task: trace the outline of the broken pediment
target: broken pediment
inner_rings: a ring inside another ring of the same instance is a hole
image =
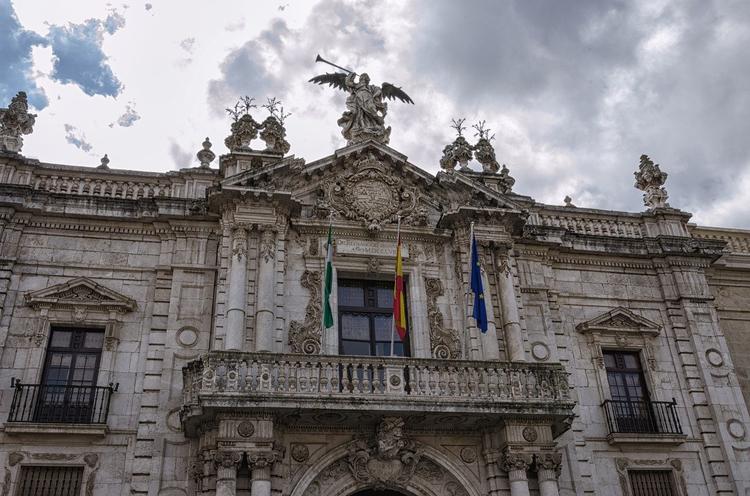
[[[402,224],[418,227],[437,225],[440,218],[447,219],[446,215],[465,214],[464,209],[498,212],[520,212],[520,207],[501,193],[461,174],[449,174],[442,172],[434,176],[408,162],[407,157],[381,143],[369,141],[338,150],[332,155],[308,164],[298,159],[285,159],[275,164],[258,169],[245,171],[222,181],[223,190],[243,190],[256,196],[262,192],[278,195],[283,192],[291,195],[292,201],[303,207],[308,217],[320,219],[336,218],[360,223],[371,232],[377,232],[389,224],[395,225],[400,217]]]
[[[658,335],[661,329],[659,325],[647,319],[642,317],[623,307],[618,307],[595,318],[577,325],[576,328],[580,333],[616,333],[631,332],[646,335]]]
[[[122,313],[135,310],[137,305],[135,301],[103,286],[85,277],[79,277],[64,283],[56,285],[43,289],[26,293],[25,298],[26,304],[36,309],[43,308],[95,307],[108,311],[117,311]]]

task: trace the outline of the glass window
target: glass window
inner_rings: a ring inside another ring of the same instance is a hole
[[[400,337],[393,327],[393,281],[376,281],[345,279],[339,279],[338,284],[338,294],[340,353],[346,355],[391,356],[391,337],[394,341],[393,354],[397,356],[409,356],[408,337],[408,328],[406,342],[401,342]]]

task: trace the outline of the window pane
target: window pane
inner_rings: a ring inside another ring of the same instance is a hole
[[[624,362],[625,368],[634,369],[640,369],[639,359],[638,361],[637,355],[633,354],[624,354]]]
[[[338,303],[340,306],[359,307],[364,307],[364,297],[365,295],[363,287],[355,287],[339,286],[338,291]]]
[[[343,339],[355,339],[359,340],[370,341],[369,318],[365,315],[343,314],[341,318],[341,327],[340,331]]]
[[[611,353],[606,352],[605,351],[604,356],[605,367],[609,369],[610,368],[616,368],[616,363],[615,356]]]
[[[348,341],[344,340],[342,343],[342,348],[341,353],[345,355],[371,355],[370,343],[362,341]]]
[[[390,341],[393,325],[393,319],[392,315],[374,315],[375,340],[380,341]],[[394,340],[397,341],[401,341],[398,333],[393,330]]]
[[[393,288],[377,288],[376,295],[378,308],[384,308],[393,309]]]
[[[51,347],[62,348],[66,348],[70,347],[72,332],[70,331],[61,331],[53,329],[50,344]]]
[[[390,341],[387,342],[380,342],[376,343],[376,356],[391,356],[390,347]],[[394,341],[394,356],[404,356],[404,344],[398,341]]]
[[[102,348],[104,340],[104,332],[94,332],[88,331],[85,335],[83,347],[85,348],[100,349]]]

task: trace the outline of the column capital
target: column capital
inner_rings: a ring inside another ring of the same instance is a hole
[[[562,465],[562,454],[558,452],[542,452],[544,453],[539,453],[534,456],[539,479],[542,480],[557,479],[561,473]]]
[[[242,259],[246,258],[247,254],[247,236],[252,227],[248,227],[247,225],[232,225],[231,248],[231,253],[233,258]]]
[[[248,466],[252,469],[259,469],[269,467],[283,458],[283,454],[279,449],[265,451],[251,452],[247,453]]]
[[[217,468],[238,468],[240,463],[242,459],[242,453],[233,451],[215,451],[214,454],[214,462]]]
[[[524,481],[526,477],[525,473],[531,466],[533,462],[533,455],[529,453],[522,453],[506,450],[503,454],[502,458],[498,461],[500,468],[512,475],[516,473],[523,473]]]

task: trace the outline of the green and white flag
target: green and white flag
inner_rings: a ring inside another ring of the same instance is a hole
[[[333,248],[332,225],[329,225],[326,259],[323,298],[323,309],[324,313],[323,320],[323,324],[326,329],[333,327],[334,321],[330,301],[330,295],[332,290],[333,270]]]

